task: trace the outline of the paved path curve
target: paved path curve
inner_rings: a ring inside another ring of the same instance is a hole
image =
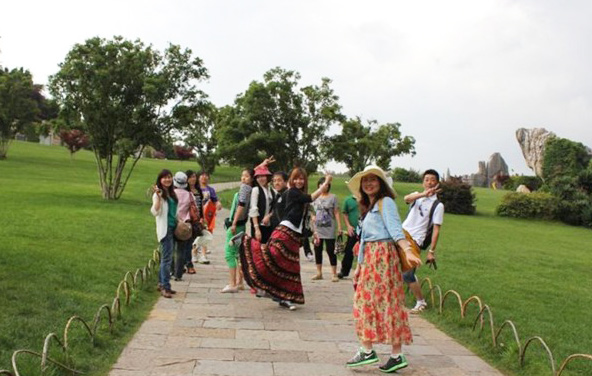
[[[350,370],[343,365],[359,347],[353,329],[351,280],[344,280],[334,283],[329,280],[310,281],[316,271],[313,263],[302,260],[302,274],[305,292],[306,304],[295,311],[288,311],[267,299],[257,299],[248,290],[235,294],[223,294],[218,291],[227,283],[227,269],[223,257],[223,228],[217,226],[209,265],[197,265],[197,275],[185,275],[182,282],[172,282],[177,293],[173,299],[160,298],[147,319],[124,350],[109,375],[114,376],[156,376],[164,375],[187,376],[306,376],[381,375],[375,364]],[[494,376],[503,375],[419,316],[411,318],[411,325],[414,336],[414,345],[403,347],[411,366],[397,373],[402,375],[429,376]],[[387,359],[391,346],[378,345],[376,349],[382,359]],[[221,224],[228,215],[227,209],[218,213],[217,223]],[[214,187],[218,189],[236,185],[225,183]],[[325,274],[330,275],[328,265]]]

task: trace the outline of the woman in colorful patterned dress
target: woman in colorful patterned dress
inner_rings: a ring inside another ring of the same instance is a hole
[[[294,168],[290,174],[288,182],[289,188],[285,193],[286,204],[283,217],[280,223],[273,231],[266,247],[261,248],[261,243],[255,238],[245,236],[242,242],[242,252],[239,252],[244,278],[250,286],[258,290],[258,296],[270,297],[278,302],[280,306],[292,310],[296,309],[295,304],[304,304],[304,298],[300,272],[299,250],[301,245],[303,231],[309,204],[325,190],[331,182],[331,176],[327,175],[324,183],[313,194],[307,194],[308,184],[306,171],[301,168]]]
[[[401,350],[402,344],[411,344],[412,336],[408,321],[408,314],[404,305],[405,298],[401,267],[396,245],[405,252],[408,260],[412,265],[419,265],[422,261],[413,255],[411,246],[405,237],[394,199],[395,192],[392,186],[392,180],[380,167],[369,166],[357,174],[348,182],[348,187],[358,200],[360,208],[362,230],[360,237],[360,249],[358,257],[358,264],[354,273],[354,283],[356,287],[354,297],[354,315],[356,332],[361,343],[361,347],[354,357],[347,362],[348,368],[379,362],[378,357],[372,347],[373,343],[384,343],[392,345],[392,352],[387,362],[379,367],[381,371],[389,373],[408,366],[407,361]]]

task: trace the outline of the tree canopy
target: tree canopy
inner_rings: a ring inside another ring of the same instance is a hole
[[[253,81],[244,93],[238,95],[233,106],[226,106],[220,110],[216,130],[218,141],[218,150],[220,157],[232,164],[241,165],[256,165],[266,156],[273,155],[276,160],[275,166],[286,171],[295,166],[301,166],[311,173],[327,161],[327,131],[332,124],[338,125],[342,117],[337,97],[330,85],[331,81],[327,78],[323,78],[318,86],[314,85],[299,87],[300,73],[277,67],[265,73],[263,82]]]
[[[50,91],[61,107],[61,116],[68,121],[80,123],[84,132],[88,135],[96,158],[103,198],[118,199],[121,195],[137,161],[141,157],[143,148],[148,145],[159,147],[172,130],[184,130],[189,120],[185,115],[190,109],[200,107],[206,95],[196,87],[198,82],[208,77],[208,73],[201,59],[192,56],[192,51],[172,44],[162,53],[138,40],[131,41],[118,37],[108,40],[96,37],[74,46],[60,65],[60,70],[50,78]],[[126,162],[131,159],[133,163],[126,169]]]
[[[339,162],[344,162],[349,171],[350,176],[361,170],[370,163],[374,163],[385,170],[389,170],[392,157],[409,154],[415,155],[415,139],[410,136],[403,136],[400,130],[401,124],[395,123],[378,124],[377,120],[369,120],[365,126],[360,116],[355,118],[347,119],[342,122],[342,132],[330,138],[330,154],[332,158]]]
[[[10,142],[18,132],[22,131],[24,127],[36,121],[39,113],[38,101],[40,93],[41,87],[33,84],[32,76],[29,71],[22,68],[9,70],[5,68],[0,70],[0,159],[6,158]]]

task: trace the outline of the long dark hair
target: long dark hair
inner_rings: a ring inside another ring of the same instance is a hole
[[[167,188],[162,185],[161,180],[164,177],[168,176],[172,177],[173,176],[171,171],[167,169],[163,169],[158,175],[156,180],[156,184],[157,186],[161,191],[161,197],[166,201],[169,197],[172,198],[175,202],[179,202],[176,195],[174,191],[173,184],[171,184],[171,186]]]
[[[391,197],[394,201],[395,197],[388,188],[386,183],[379,176],[375,175],[379,182],[380,188],[373,201],[363,190],[362,187],[362,180],[366,177],[370,175],[370,174],[363,177],[360,181],[360,186],[359,190],[361,199],[359,201],[360,217],[363,218],[372,207],[381,199],[385,197]]]

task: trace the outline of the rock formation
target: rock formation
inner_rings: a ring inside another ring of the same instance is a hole
[[[532,169],[537,177],[542,177],[542,168],[546,141],[550,137],[554,137],[555,134],[543,128],[535,128],[529,129],[521,128],[516,131],[516,137],[520,146],[528,167]]]
[[[501,176],[505,176],[509,175],[507,165],[501,154],[497,152],[491,155],[488,162],[480,161],[478,164],[478,172],[471,175],[467,182],[473,186],[482,187],[488,187]]]

